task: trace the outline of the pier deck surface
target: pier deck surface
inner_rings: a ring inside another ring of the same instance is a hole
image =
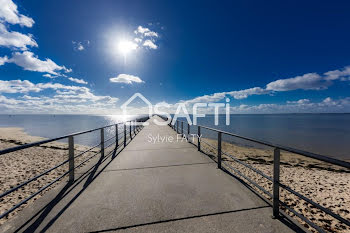
[[[184,141],[176,141],[176,133],[168,126],[157,126],[150,118],[149,125],[142,129],[130,143],[113,160],[109,159],[97,165],[92,171],[78,179],[75,185],[58,187],[21,212],[17,218],[2,226],[2,230],[10,232],[16,231],[79,232],[193,232],[294,232],[293,225],[285,221],[272,219],[272,208],[239,181],[216,167],[216,163],[203,153],[197,151],[196,147]],[[163,142],[149,143],[149,135],[171,136],[175,138],[175,142]]]

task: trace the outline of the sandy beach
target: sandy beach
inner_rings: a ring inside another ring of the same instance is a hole
[[[58,142],[49,143],[0,156],[0,192],[2,193],[51,168],[68,159],[68,143]],[[63,174],[68,170],[68,162],[66,164],[54,170],[12,193],[4,197],[0,201],[0,212],[2,213],[11,208],[16,204],[20,202],[38,190]],[[0,150],[17,146],[32,142],[43,140],[44,138],[28,135],[20,128],[0,128]],[[11,213],[6,217],[0,220],[0,225],[14,216],[26,206],[29,205],[60,183],[68,181],[66,176],[58,182],[57,182]],[[100,148],[96,148],[75,159],[75,165],[79,164],[84,160],[93,155]],[[75,155],[90,148],[89,147],[81,145],[75,145]],[[106,154],[112,149],[109,147]],[[87,162],[82,166],[86,166]]]
[[[340,167],[291,153],[287,152],[281,151],[281,166],[280,181],[294,190],[314,201],[330,209],[344,218],[350,220],[350,171]],[[285,190],[280,188],[281,201],[292,207],[297,211],[305,216],[324,229],[329,232],[350,232],[350,228],[299,198]],[[272,178],[273,172],[273,151],[271,148],[261,149],[240,146],[223,141],[222,146],[222,151],[244,162],[261,171]],[[222,158],[224,162],[230,165],[271,193],[272,193],[272,183],[265,178],[244,166],[236,162],[224,154]],[[217,140],[206,139],[202,139],[201,149],[216,158],[218,151],[207,144],[217,147]],[[306,229],[317,232],[307,224],[291,213],[288,213],[294,218],[302,224]],[[270,197],[255,187],[254,189],[271,201]],[[249,183],[246,179],[239,175],[237,176]],[[229,170],[235,174],[234,170]]]

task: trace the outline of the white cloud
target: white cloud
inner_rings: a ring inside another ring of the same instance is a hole
[[[248,97],[248,96],[255,95],[261,95],[270,93],[271,92],[267,90],[259,87],[253,87],[255,88],[243,89],[245,90],[235,91],[227,92],[226,94],[230,95],[235,99],[244,99]]]
[[[42,90],[47,89],[60,90],[58,89],[65,90],[71,90],[78,91],[84,89],[84,87],[76,86],[69,86],[58,83],[39,83],[35,85]]]
[[[74,50],[81,51],[85,49],[85,48],[82,43],[83,42],[80,42],[72,41],[73,46]],[[90,43],[89,41],[88,44]]]
[[[268,83],[266,87],[266,90],[277,91],[288,91],[301,89],[304,90],[319,90],[326,89],[331,83],[328,82],[324,80],[321,76],[316,73],[309,73],[301,76],[299,76],[292,78],[285,79],[281,79]]]
[[[139,27],[133,32],[136,34],[143,34],[147,32],[150,32],[150,29],[149,28],[145,28],[141,26],[137,26]]]
[[[156,32],[152,31],[148,28],[145,28],[141,26],[138,26],[137,30],[134,31],[135,34],[141,34],[142,36],[149,37],[158,37],[158,34]]]
[[[0,95],[0,108],[1,112],[18,113],[69,113],[75,114],[80,113],[85,113],[114,114],[121,110],[115,105],[119,99],[111,96],[101,96],[93,94],[89,88],[83,87],[75,87],[53,84],[47,85],[43,84],[41,86],[61,88],[66,88],[56,90],[57,95],[51,96],[34,96],[26,95],[15,98],[9,98],[3,95]],[[27,82],[29,81],[13,80],[16,81]],[[32,85],[38,85],[37,83]]]
[[[6,27],[7,24],[18,24],[22,26],[30,27],[34,24],[34,20],[30,18],[19,13],[17,9],[17,5],[10,0],[0,0],[0,46],[6,46],[4,47],[14,48],[18,51],[18,49],[23,50],[23,52],[18,52],[13,53],[11,58],[6,57],[0,57],[0,65],[4,65],[6,63],[13,63],[21,67],[25,70],[43,72],[53,75],[62,75],[57,72],[60,71],[69,72],[73,71],[63,66],[58,65],[50,59],[48,58],[45,60],[40,60],[33,52],[27,51],[28,47],[38,47],[38,45],[33,38],[31,34],[23,34],[19,32],[12,31],[8,31]]]
[[[272,94],[277,91],[291,91],[300,89],[303,90],[322,90],[326,89],[331,85],[333,80],[350,81],[350,65],[341,69],[327,72],[322,76],[316,73],[309,73],[299,76],[285,79],[281,79],[268,83],[265,88],[257,87],[234,91],[216,93],[209,95],[205,95],[201,96],[185,101],[179,101],[183,103],[191,104],[199,102],[216,102],[222,99],[227,95],[231,96],[235,99],[243,99],[247,98],[252,95],[261,95]],[[306,99],[302,100],[305,104]]]
[[[73,82],[75,82],[81,84],[88,84],[88,82],[84,81],[86,80],[74,78],[73,77],[69,77],[68,79]]]
[[[8,60],[8,57],[6,56],[2,57],[0,57],[0,66],[4,65]]]
[[[4,80],[0,80],[0,93],[22,93],[35,92],[39,92],[45,89],[61,90],[65,90],[78,91],[83,89],[86,87],[74,86],[69,86],[58,83],[41,83],[35,84],[27,80],[10,80],[8,81]]]
[[[5,26],[6,25],[4,25],[0,23],[0,46],[9,47],[14,47],[18,48],[22,50],[27,50],[27,46],[38,47],[37,43],[36,42],[32,37],[33,36],[29,34],[27,35],[17,32],[13,31],[9,32]]]
[[[332,106],[335,102],[331,99],[333,98],[328,97],[326,98],[322,101],[322,102],[326,104],[332,104]]]
[[[79,44],[77,48],[77,50],[81,51],[85,49],[84,48],[83,45]]]
[[[148,31],[150,32],[146,32],[145,31],[144,36],[151,37],[158,37],[158,34],[157,33],[153,31]]]
[[[254,105],[242,104],[235,106],[231,102],[230,113],[233,114],[259,114],[282,113],[310,113],[345,112],[350,112],[350,96],[342,99],[338,99],[336,100],[328,97],[318,102],[312,102],[308,99],[302,99],[295,101],[289,101],[285,104],[266,103]],[[175,104],[170,104],[170,107],[162,109],[161,110],[171,113],[175,113],[178,103]],[[213,114],[213,109],[209,108],[199,108],[200,113],[209,114]],[[221,113],[225,113],[225,109],[221,108],[219,112]],[[197,102],[207,102],[202,100]],[[191,111],[192,107],[188,110]]]
[[[133,75],[125,74],[120,74],[116,77],[110,78],[110,82],[119,83],[132,84],[133,82],[138,83],[143,83],[144,81],[138,77]]]
[[[15,52],[12,57],[7,62],[15,63],[17,65],[21,67],[25,70],[33,71],[42,72],[48,73],[54,75],[59,75],[58,71],[71,72],[71,69],[67,69],[66,67],[57,65],[57,64],[47,57],[46,60],[41,60],[31,52],[27,51],[25,51],[21,53],[19,52]]]
[[[134,38],[134,41],[137,43],[141,43],[142,41],[142,39],[140,38]]]
[[[287,104],[306,104],[310,103],[310,100],[308,99],[301,99],[297,101],[287,101]]]
[[[338,70],[329,71],[325,73],[324,72],[325,78],[325,80],[335,80],[339,79],[348,80],[350,79],[350,66],[348,66]]]
[[[17,111],[32,112],[48,112],[50,113],[57,112],[68,113],[66,112],[76,113],[81,110],[82,112],[89,113],[102,113],[115,108],[115,104],[120,99],[109,96],[101,96],[93,94],[89,88],[78,86],[68,86],[57,83],[41,83],[35,84],[27,80],[14,80],[6,81],[0,80],[0,93],[7,93],[11,94],[18,93],[26,93],[24,96],[15,98],[8,98],[4,95],[0,95],[0,109],[3,108],[10,110],[11,114]],[[53,96],[33,96],[27,95],[28,92],[38,93],[46,89],[53,89],[57,94]],[[79,107],[75,105],[79,103]]]
[[[55,78],[59,76],[55,76],[50,74],[44,74],[43,77],[51,78]]]
[[[88,101],[97,102],[101,102],[105,104],[112,104],[116,103],[119,99],[114,97],[108,96],[97,96],[92,93],[89,88],[82,88],[80,89],[72,92],[72,91],[61,92],[57,91],[57,95],[56,95],[52,98],[57,99],[59,99],[61,103],[62,102],[66,101],[81,102],[90,102]]]
[[[143,44],[144,47],[149,47],[151,49],[156,49],[159,47],[150,40],[146,40]]]
[[[264,89],[259,87],[253,87],[255,88],[251,88],[238,91],[225,92],[215,93],[211,95],[206,95],[197,97],[193,99],[185,101],[180,101],[180,102],[188,104],[192,104],[201,102],[205,103],[216,102],[222,100],[226,95],[230,95],[231,96],[235,99],[244,99],[249,97],[247,96],[256,95],[261,95],[270,93],[270,91]]]
[[[0,22],[6,22],[12,24],[20,24],[21,26],[32,27],[33,23],[34,25],[34,21],[33,19],[19,13],[17,9],[17,5],[15,4],[10,0],[0,0]]]
[[[139,44],[143,43],[142,44],[142,46],[145,47],[152,49],[157,49],[158,47],[155,43],[156,38],[160,37],[159,36],[157,32],[152,31],[148,28],[140,26],[138,26],[138,28],[133,32],[139,37],[135,38],[134,37],[134,41]],[[145,41],[142,43],[143,39]]]
[[[297,101],[287,101],[287,104],[270,104],[248,105],[243,105],[231,107],[231,113],[250,113],[254,114],[265,113],[327,113],[350,112],[350,96],[342,99],[334,100],[328,97],[320,102],[312,102],[308,100],[304,99]]]
[[[226,94],[227,93],[224,92],[220,93],[215,93],[211,95],[206,95],[197,97],[193,99],[185,101],[180,101],[180,103],[190,104],[199,103],[203,103],[216,102],[224,98]]]
[[[8,81],[0,80],[0,93],[21,93],[34,92],[38,92],[42,90],[41,88],[27,80],[10,80]]]

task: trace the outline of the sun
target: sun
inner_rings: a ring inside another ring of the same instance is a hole
[[[124,55],[124,56],[128,54],[134,50],[136,50],[138,46],[137,45],[137,44],[131,41],[125,40],[123,40],[118,43],[118,52]]]

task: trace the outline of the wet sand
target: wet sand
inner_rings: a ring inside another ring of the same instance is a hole
[[[316,202],[338,214],[344,218],[350,220],[350,170],[337,166],[328,164],[324,162],[308,158],[292,153],[281,151],[281,158],[280,179],[281,183],[286,185],[308,198]],[[332,232],[350,232],[350,228],[316,208],[296,196],[281,188],[280,189],[281,200],[298,212],[302,214],[327,231]],[[222,151],[244,162],[261,171],[265,174],[271,177],[273,176],[273,151],[271,148],[261,149],[241,146],[226,142],[222,142]],[[223,154],[222,160],[230,165],[271,193],[272,193],[272,182],[237,162],[228,156]],[[209,144],[217,148],[217,141],[209,139],[202,139],[201,149],[209,154],[213,155],[214,160],[217,156],[217,150],[206,144]],[[316,233],[316,231],[296,216],[289,212],[289,214],[306,228]],[[270,200],[272,199],[263,192],[256,188],[253,188],[265,197]],[[229,170],[248,183],[246,179],[236,173],[231,169],[224,165]]]

